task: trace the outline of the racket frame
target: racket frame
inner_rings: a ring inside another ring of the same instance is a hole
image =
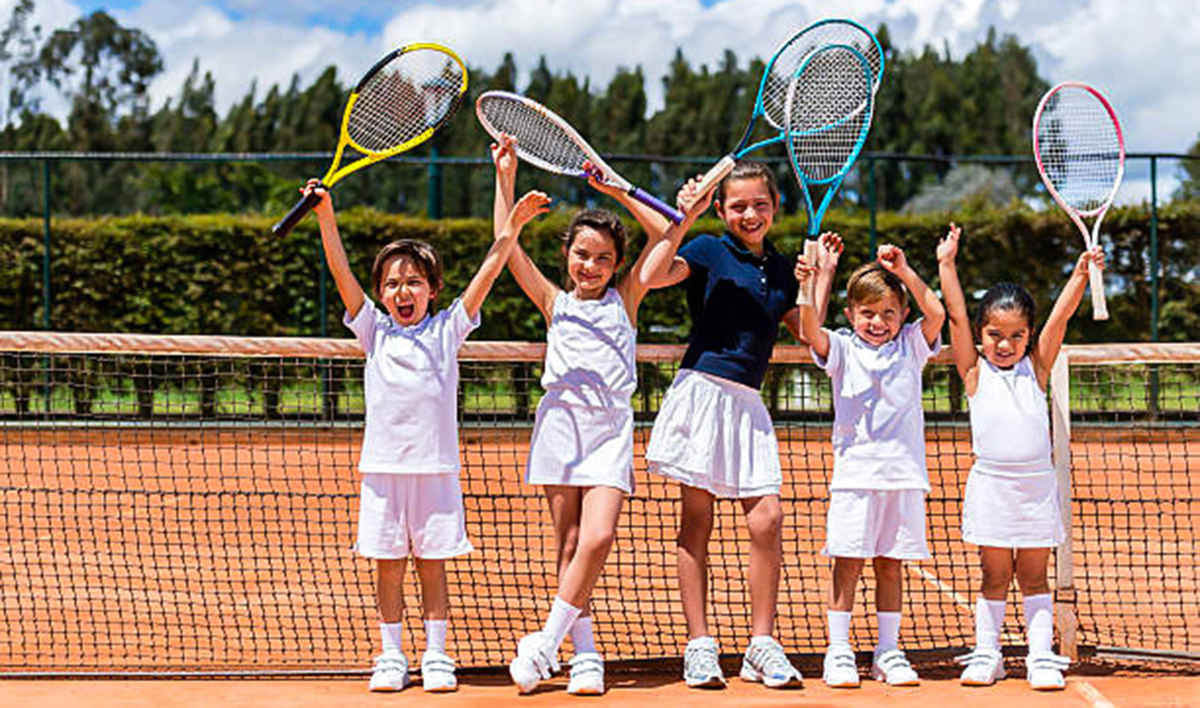
[[[704,193],[731,172],[737,160],[752,152],[787,139],[786,126],[770,137],[749,145],[760,116],[765,116],[764,96],[769,78],[776,64],[789,47],[806,35],[826,25],[835,24],[851,25],[869,39],[875,46],[880,58],[878,76],[871,72],[872,99],[882,82],[886,66],[886,58],[877,37],[860,23],[847,19],[830,18],[813,23],[793,35],[778,48],[764,68],[751,116],[735,149],[710,168],[701,179],[699,186],[700,194]],[[802,65],[815,52],[832,45],[826,44],[801,58]]]
[[[489,121],[482,108],[486,100],[504,100],[518,102],[528,109],[537,112],[546,120],[562,131],[593,165],[597,176],[658,212],[676,224],[682,223],[684,216],[679,210],[631,183],[614,170],[572,125],[545,106],[527,97],[507,91],[491,90],[480,95],[476,102],[476,116],[484,128],[495,141],[501,141],[502,131]],[[561,175],[585,179],[590,175],[584,169],[572,169],[551,163],[528,151],[518,141],[516,148],[519,157],[542,170]]]
[[[1039,175],[1048,192],[1060,208],[1065,211],[1078,228],[1084,241],[1085,248],[1089,250],[1099,245],[1100,226],[1113,201],[1123,179],[1126,151],[1123,131],[1115,111],[1108,100],[1096,88],[1081,82],[1067,81],[1052,87],[1041,99],[1034,115],[1032,126],[1033,152]],[[1118,145],[1118,167],[1113,183],[1105,200],[1095,209],[1082,212],[1072,207],[1054,186],[1048,175],[1042,159],[1038,134],[1043,113],[1052,96],[1067,88],[1085,90],[1095,97],[1107,112],[1115,127]],[[1094,320],[1105,320],[1109,318],[1102,271],[1089,261],[1089,284],[1091,289]],[[1085,217],[1096,217],[1090,231],[1084,221]]]
[[[404,152],[426,141],[452,118],[468,87],[468,70],[462,59],[452,50],[440,44],[427,42],[404,45],[393,50],[379,60],[359,79],[347,100],[340,125],[338,142],[329,169],[315,186],[314,190],[300,200],[271,230],[277,236],[285,236],[320,200],[320,195],[315,194],[315,188],[329,189],[349,174]],[[360,145],[351,138],[349,132],[350,117],[361,92],[368,82],[397,57],[418,50],[434,50],[446,55],[458,64],[463,78],[450,109],[438,122],[407,141],[383,151],[370,150]],[[347,145],[363,156],[344,166],[340,165]]]

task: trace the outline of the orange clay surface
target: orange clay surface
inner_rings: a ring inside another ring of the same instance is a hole
[[[607,695],[600,697],[573,697],[565,692],[565,680],[556,678],[529,696],[518,696],[516,689],[499,677],[467,679],[457,693],[432,696],[414,686],[399,694],[370,694],[361,681],[0,681],[0,703],[9,708],[136,708],[220,706],[226,708],[325,708],[332,706],[435,706],[449,708],[494,708],[501,705],[531,706],[667,706],[684,702],[691,708],[726,706],[953,706],[957,708],[1018,708],[1042,706],[1060,708],[1184,708],[1200,704],[1200,677],[1136,677],[1102,676],[1070,677],[1065,691],[1050,693],[1033,693],[1021,679],[1010,679],[988,688],[963,688],[953,679],[926,680],[917,688],[890,688],[867,680],[857,690],[832,690],[811,677],[803,689],[783,692],[769,690],[734,679],[725,691],[690,690],[674,677],[612,677]]]
[[[5,480],[0,521],[0,671],[153,671],[165,663],[173,670],[368,669],[378,644],[371,565],[352,552],[356,522],[358,430],[351,428],[259,428],[217,425],[192,429],[0,430],[0,470]],[[1144,435],[1113,429],[1090,433],[1079,427],[1074,443],[1074,556],[1081,644],[1199,652],[1195,520],[1200,512],[1190,491],[1198,439],[1194,428]],[[462,430],[463,486],[472,553],[448,564],[453,605],[449,650],[463,667],[506,665],[520,636],[539,628],[555,588],[554,544],[540,491],[521,482],[530,431],[525,427]],[[678,657],[687,641],[673,568],[678,489],[643,472],[646,429],[637,430],[637,491],[625,507],[617,544],[593,599],[598,645],[609,660]],[[929,426],[927,437],[932,487],[926,508],[932,560],[907,565],[903,646],[910,649],[967,647],[972,641],[973,604],[980,577],[974,551],[959,538],[961,495],[971,459],[965,428]],[[798,427],[778,431],[785,478],[784,562],[777,633],[788,652],[817,653],[824,645],[824,604],[830,565],[821,555],[831,454],[828,427]],[[28,683],[0,681],[0,707],[54,695],[80,705],[153,705],[178,702],[299,705],[369,700],[359,680],[328,682],[245,681]],[[1044,705],[1087,705],[1075,689],[1054,697],[1031,696],[1017,680],[994,691],[962,691],[950,680],[907,693],[870,684],[850,698],[813,685],[800,694],[778,694],[736,684],[725,694],[685,692],[674,678],[618,684],[606,702],[668,700],[820,703],[843,704],[871,695],[898,705],[936,700],[1012,702],[1014,696]],[[741,652],[748,636],[748,596],[743,578],[747,544],[739,507],[722,502],[711,546],[710,626],[726,653]],[[855,616],[851,640],[868,650],[875,636],[868,577]],[[410,658],[423,646],[415,581],[406,584]],[[516,698],[513,690],[484,682],[445,702]],[[1003,637],[1006,644],[1023,644],[1019,602],[1013,599]],[[1160,683],[1147,681],[1131,692],[1113,683],[1113,694],[1148,702]],[[1180,695],[1197,690],[1194,680],[1160,680]],[[560,686],[528,703],[566,698]],[[418,690],[396,700],[425,700]]]

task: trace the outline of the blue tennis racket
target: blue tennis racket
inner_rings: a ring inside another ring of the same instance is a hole
[[[881,83],[885,67],[883,50],[875,35],[858,23],[845,19],[826,19],[813,24],[790,37],[776,52],[765,67],[751,116],[737,147],[708,171],[701,180],[699,188],[701,195],[730,173],[737,159],[761,148],[787,140],[787,105],[790,87],[799,67],[815,52],[832,45],[842,45],[856,49],[865,60],[870,68],[870,94],[874,95]],[[759,119],[763,118],[772,134],[767,138],[752,142]],[[853,110],[858,111],[863,107],[855,106]]]
[[[808,237],[804,249],[805,260],[811,264],[816,255],[817,237],[824,216],[842,182],[863,149],[871,124],[874,106],[872,69],[868,60],[856,47],[844,44],[830,44],[806,55],[796,70],[785,93],[786,142],[790,163],[803,195],[808,224]],[[808,288],[801,288],[797,304],[811,304],[811,279]],[[825,187],[825,192],[818,204],[813,197],[813,191]]]

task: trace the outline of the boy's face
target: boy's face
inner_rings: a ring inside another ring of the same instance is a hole
[[[871,301],[853,303],[844,310],[854,332],[867,343],[877,347],[889,342],[897,336],[908,315],[908,307],[900,302],[895,293],[889,291],[883,298]]]
[[[424,272],[413,259],[405,255],[398,255],[388,259],[383,269],[383,276],[379,286],[379,296],[382,303],[396,324],[407,327],[420,323],[428,315],[430,303],[436,296],[437,292],[431,285]]]

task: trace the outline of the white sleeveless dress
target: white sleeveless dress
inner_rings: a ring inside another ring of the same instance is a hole
[[[618,291],[611,288],[598,300],[578,300],[570,291],[557,295],[547,336],[546,360],[541,383],[546,392],[538,407],[526,470],[526,481],[530,484],[615,487],[631,494],[633,490],[633,417],[631,398],[636,388],[636,333]]]
[[[969,399],[973,447],[976,459],[969,475],[964,498],[962,531],[964,541],[977,545],[1005,548],[1055,548],[1065,537],[1056,478],[1051,457],[1051,443],[1046,395],[1038,384],[1032,361],[1026,356],[1011,369],[999,369],[981,357],[977,390]]]

